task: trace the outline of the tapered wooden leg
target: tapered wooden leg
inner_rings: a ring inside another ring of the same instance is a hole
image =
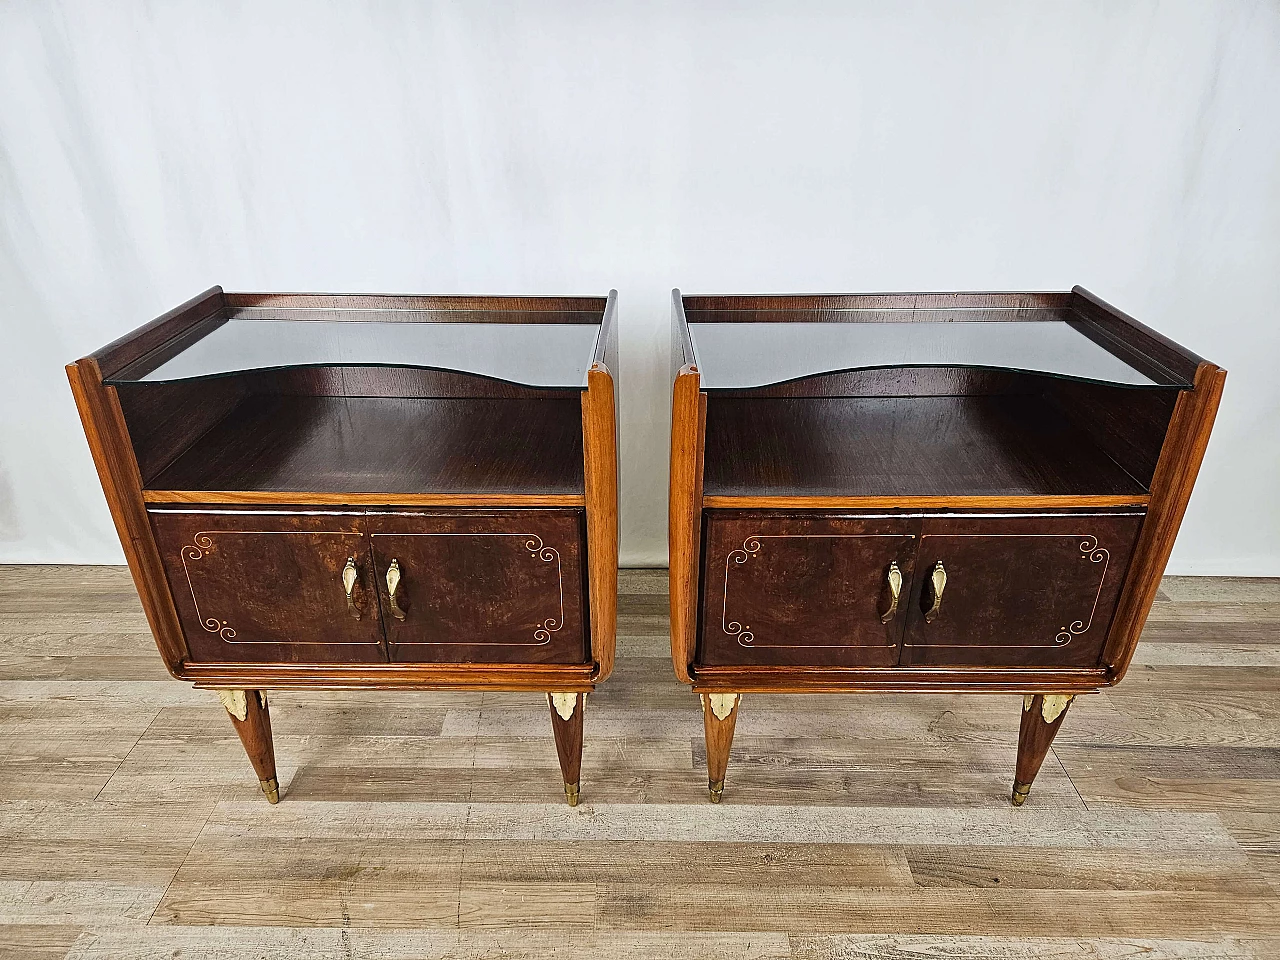
[[[728,762],[741,698],[740,694],[700,694],[704,720],[704,730],[706,750],[710,801],[717,804],[721,801]]]
[[[578,805],[580,794],[580,776],[583,741],[583,717],[586,693],[548,693],[553,732],[563,777],[565,797],[570,806]]]
[[[231,690],[219,689],[217,693],[225,706],[235,729],[259,778],[261,788],[270,804],[276,804],[280,800],[268,705],[265,693],[257,690]]]
[[[1025,801],[1040,767],[1073,699],[1072,695],[1026,695],[1023,701],[1015,779],[1012,794],[1013,806],[1021,806]]]

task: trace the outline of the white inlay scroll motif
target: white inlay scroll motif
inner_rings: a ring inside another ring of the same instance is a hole
[[[1077,620],[1060,628],[1054,639],[1055,644],[1062,645],[1069,643],[1073,635],[1078,635],[1087,631],[1092,624],[1105,579],[1110,556],[1107,550],[1099,547],[1096,536],[1088,535],[1080,542],[1079,547],[1083,559],[1087,558],[1090,562],[1103,564],[1097,593],[1087,621]]]

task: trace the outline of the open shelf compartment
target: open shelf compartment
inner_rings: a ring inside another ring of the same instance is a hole
[[[584,491],[580,402],[572,398],[550,398],[533,401],[496,398],[413,398],[250,395],[170,463],[146,481],[147,490],[412,494],[560,496],[581,497]]]
[[[1106,454],[1088,435],[1040,397],[1028,394],[982,396],[755,398],[709,398],[707,412],[704,497],[719,497],[1047,497],[1109,498],[1117,503],[1144,503],[1148,489]]]

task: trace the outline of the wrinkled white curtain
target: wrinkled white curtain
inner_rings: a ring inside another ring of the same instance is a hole
[[[145,2],[7,2],[0,12],[0,561],[118,562],[120,554],[61,366],[216,282],[228,289],[621,294],[623,562],[664,563],[669,287],[704,292],[1065,288],[1079,282],[1231,370],[1217,431],[1175,555],[1175,571],[1280,574],[1279,383],[1280,335],[1280,9],[1273,3],[707,3]]]

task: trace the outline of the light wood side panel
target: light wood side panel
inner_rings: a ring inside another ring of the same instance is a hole
[[[141,493],[142,481],[115,389],[104,386],[97,361],[90,356],[67,366],[66,370],[97,472],[148,622],[167,669],[174,677],[179,675],[188,650],[169,592],[162,562],[152,534]]]
[[[702,502],[703,459],[705,444],[706,396],[699,390],[700,378],[696,365],[686,364],[677,374],[673,389],[669,491],[669,565],[671,642],[673,665],[677,678],[686,683],[692,682],[689,667],[694,657],[698,613],[699,549]]]
[[[1226,371],[1205,360],[1196,369],[1194,389],[1179,395],[1152,482],[1148,510],[1102,658],[1109,671],[1108,683],[1113,684],[1122,679],[1131,661],[1142,629],[1155,598],[1205,453],[1225,382]]]
[[[611,674],[614,663],[617,610],[618,558],[618,498],[617,435],[614,380],[607,366],[598,361],[588,372],[588,390],[582,395],[582,417],[584,440],[584,479],[586,495],[587,551],[591,654],[598,665],[597,681],[603,681]]]

